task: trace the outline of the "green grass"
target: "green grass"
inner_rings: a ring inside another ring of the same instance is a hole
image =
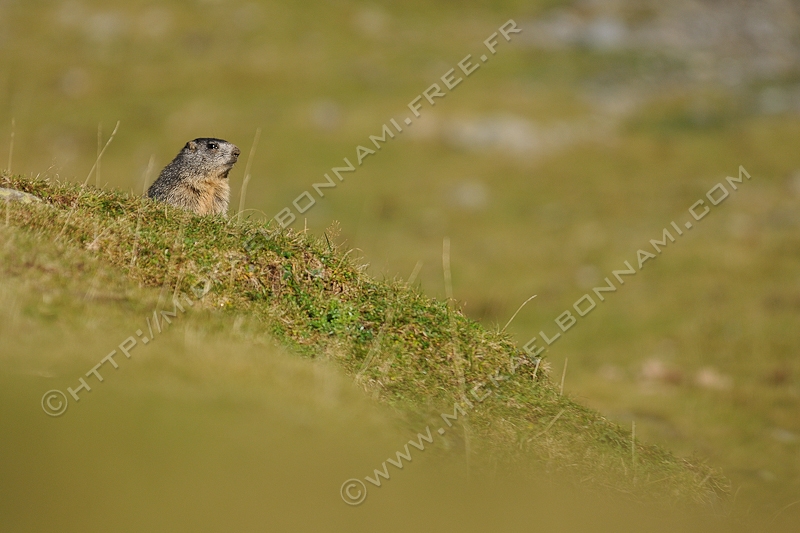
[[[506,333],[488,330],[445,302],[431,299],[401,281],[375,281],[337,246],[334,232],[319,238],[245,221],[196,216],[134,196],[38,179],[4,177],[0,184],[35,194],[45,201],[40,205],[7,204],[7,233],[17,227],[56,248],[87,255],[125,275],[129,283],[162,288],[169,294],[189,291],[208,280],[211,288],[201,304],[253,335],[269,335],[299,354],[338,365],[368,392],[422,427],[435,424],[440,412],[452,413],[455,402],[469,411],[464,424],[444,439],[450,447],[461,448],[477,466],[502,458],[516,462],[533,472],[541,469],[579,476],[585,484],[653,497],[659,496],[692,501],[710,501],[724,492],[724,480],[700,462],[680,459],[657,447],[638,441],[633,462],[630,433],[559,393],[559,386],[546,377],[545,364],[534,379],[535,362],[514,344]],[[480,383],[493,394],[479,403],[470,392]],[[13,248],[5,253],[25,257],[27,251]],[[492,387],[491,375],[504,380]],[[56,274],[69,279],[70,271]]]

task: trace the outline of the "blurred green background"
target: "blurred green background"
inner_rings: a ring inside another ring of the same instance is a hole
[[[671,221],[688,221],[687,207],[743,164],[753,178],[579,323],[545,353],[557,380],[568,358],[565,392],[623,424],[637,423],[637,435],[683,455],[697,454],[725,471],[740,501],[777,511],[800,498],[800,173],[800,7],[792,1],[600,1],[396,2],[84,1],[0,0],[0,139],[14,139],[11,171],[84,181],[97,155],[99,127],[104,142],[118,119],[121,129],[103,158],[96,184],[141,193],[151,156],[158,172],[190,138],[214,135],[238,144],[245,155],[231,175],[235,213],[246,160],[256,128],[262,129],[246,200],[249,215],[269,219],[348,158],[392,117],[400,121],[410,113],[405,105],[466,56],[484,53],[482,41],[510,18],[523,30],[446,97],[422,108],[422,117],[332,189],[293,225],[319,234],[338,220],[343,236],[376,276],[407,278],[421,261],[417,281],[429,295],[445,298],[441,243],[450,238],[454,296],[468,313],[491,327],[502,327],[525,299],[537,294],[508,327],[522,346],[542,329],[552,336],[555,317],[649,243]],[[11,142],[0,142],[0,166],[6,167]]]

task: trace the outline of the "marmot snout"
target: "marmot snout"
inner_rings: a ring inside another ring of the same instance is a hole
[[[154,200],[161,201],[193,212],[199,215],[226,215],[228,207],[230,192],[228,174],[237,161],[240,154],[239,148],[233,144],[223,140],[214,138],[199,138],[188,142],[171,163],[164,168],[157,179],[148,190],[147,195]]]

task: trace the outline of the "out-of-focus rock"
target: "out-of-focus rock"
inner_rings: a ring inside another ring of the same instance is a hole
[[[469,211],[480,211],[486,208],[489,200],[489,191],[485,184],[476,180],[466,180],[457,184],[450,193],[450,197],[451,203],[460,208]]]
[[[639,0],[622,0],[614,2],[577,2],[570,7],[557,9],[539,18],[520,22],[523,31],[517,39],[519,44],[548,49],[583,47],[605,52],[624,49],[654,52],[689,61],[690,76],[699,80],[715,80],[729,86],[736,86],[745,79],[765,79],[796,72],[800,63],[800,5],[790,0],[747,0],[740,2],[718,2],[706,0],[677,0],[669,2],[643,2]],[[644,6],[647,16],[630,16],[636,12],[642,12]]]
[[[730,377],[722,374],[713,367],[705,367],[698,371],[695,377],[695,384],[700,387],[715,390],[727,390],[733,387],[733,379]]]
[[[0,203],[7,202],[18,202],[26,204],[41,202],[41,199],[34,195],[16,190],[7,188],[0,188]]]
[[[312,104],[310,111],[310,119],[315,128],[321,131],[333,131],[339,128],[341,124],[342,116],[341,108],[336,102],[329,100],[322,100]]]
[[[665,362],[658,358],[653,357],[645,361],[642,365],[640,376],[642,380],[650,382],[658,382],[675,385],[680,384],[683,379],[683,375],[680,370],[667,365]]]

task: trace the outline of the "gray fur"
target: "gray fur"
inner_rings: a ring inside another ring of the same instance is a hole
[[[226,215],[228,207],[230,192],[228,181],[228,174],[236,162],[240,153],[239,148],[224,140],[213,138],[199,138],[187,143],[174,159],[163,169],[158,178],[147,191],[147,196],[157,201],[161,201],[192,212],[199,215]]]

